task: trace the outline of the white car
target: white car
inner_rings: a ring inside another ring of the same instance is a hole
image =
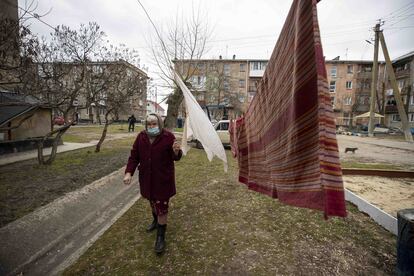
[[[224,146],[230,146],[230,142],[229,127],[230,121],[228,120],[220,120],[214,127],[215,129],[220,138],[220,139]]]
[[[214,128],[216,131],[224,147],[228,147],[230,146],[230,142],[229,127],[230,121],[228,120],[221,120],[214,124]],[[196,141],[196,147],[200,149],[202,149],[203,148],[201,143],[197,140]]]

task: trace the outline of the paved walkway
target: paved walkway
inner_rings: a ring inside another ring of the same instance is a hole
[[[74,262],[120,217],[139,199],[138,182],[137,177],[133,177],[133,183],[127,186],[122,183],[125,167],[78,190],[70,193],[5,226],[0,229],[0,275],[57,275]]]
[[[32,159],[37,158],[38,153],[37,148],[36,150],[32,150],[28,151],[9,154],[5,154],[0,156],[0,166],[10,164],[16,162]],[[62,145],[59,145],[57,149],[57,153],[58,153],[75,150],[77,149],[95,146],[97,144],[92,142],[86,143],[72,143],[66,142]],[[44,155],[46,156],[50,155],[52,149],[53,148],[49,147],[44,149]]]

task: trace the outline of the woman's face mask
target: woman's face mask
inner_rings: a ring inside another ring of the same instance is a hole
[[[148,122],[147,125],[147,130],[148,134],[153,135],[158,135],[160,132],[160,128],[159,130],[158,123],[156,122]]]

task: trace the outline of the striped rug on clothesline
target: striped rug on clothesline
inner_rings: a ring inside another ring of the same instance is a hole
[[[316,0],[294,0],[282,30],[257,91],[244,117],[232,122],[230,132],[233,153],[237,156],[239,165],[239,181],[245,184],[251,189],[279,199],[282,202],[295,206],[316,209],[324,211],[325,216],[346,216],[342,175],[339,158],[331,100],[328,90],[327,80],[317,18]]]

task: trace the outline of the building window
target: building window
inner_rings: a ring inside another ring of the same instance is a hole
[[[216,71],[217,69],[216,63],[215,65],[214,63],[209,65],[209,69],[212,71]]]
[[[348,98],[347,96],[344,100],[344,104],[347,105],[351,105],[352,103],[352,98],[350,95]]]
[[[267,65],[267,62],[255,61],[250,63],[250,70],[265,70]]]
[[[329,91],[331,92],[335,92],[336,90],[336,81],[330,81]]]
[[[414,105],[414,97],[412,94],[410,97],[410,105]]]
[[[408,117],[409,117],[409,122],[414,122],[414,113],[410,113]]]
[[[352,81],[346,81],[346,89],[352,89]]]
[[[372,66],[364,66],[362,69],[363,72],[371,72],[372,70]]]
[[[348,74],[352,74],[353,72],[353,65],[347,65],[347,72]]]
[[[203,101],[204,99],[204,94],[200,94],[198,95],[197,96],[197,100],[199,101]]]
[[[248,102],[250,103],[253,99],[255,95],[255,92],[249,92],[248,95]]]
[[[239,88],[245,88],[245,80],[241,79],[239,81]]]
[[[240,72],[245,72],[245,64],[243,63],[244,64],[240,64]]]
[[[204,70],[205,68],[205,64],[203,63],[198,63],[197,66],[198,70]]]
[[[399,114],[393,114],[392,116],[392,120],[393,122],[397,122],[401,121],[400,116]]]
[[[330,97],[332,106],[334,106],[335,102],[335,97]]]
[[[337,68],[338,67],[335,66],[331,67],[330,73],[331,77],[336,77],[337,75]]]
[[[223,84],[225,92],[226,91],[228,91],[230,87],[229,84],[228,80],[224,80]]]
[[[230,64],[224,64],[224,75],[229,76],[230,74]]]
[[[400,90],[404,88],[405,80],[399,80],[398,83],[398,87]]]
[[[245,101],[245,96],[243,95],[239,95],[239,97],[238,98],[241,103],[244,103]]]

